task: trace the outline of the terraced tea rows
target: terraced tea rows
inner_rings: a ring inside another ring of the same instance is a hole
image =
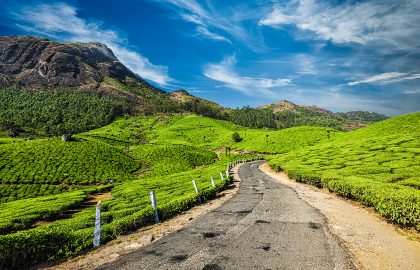
[[[400,224],[415,227],[420,231],[420,113],[398,117],[375,124],[369,127],[342,135],[333,142],[318,144],[312,147],[301,149],[271,158],[270,165],[277,169],[283,169],[293,178],[300,181],[326,187],[339,194],[360,201],[366,205],[372,206],[387,219]]]
[[[37,140],[10,144],[0,145],[0,180],[2,184],[70,184],[84,185],[102,183],[107,184],[110,180],[117,181],[122,181],[132,179],[131,173],[139,167],[139,164],[126,154],[119,150],[105,144],[101,144],[87,141],[63,142],[57,139],[39,139]]]
[[[113,198],[102,203],[101,225],[101,242],[103,243],[115,238],[119,235],[135,230],[141,226],[153,222],[154,212],[150,205],[149,191],[153,190],[156,194],[160,216],[162,220],[168,218],[197,204],[198,198],[207,199],[214,197],[217,191],[229,183],[230,179],[220,179],[218,174],[226,168],[227,163],[221,162],[215,164],[185,172],[163,176],[151,177],[146,180],[140,180],[125,182],[114,189],[112,193]],[[7,265],[15,264],[22,266],[29,263],[68,256],[91,248],[92,244],[95,213],[95,208],[88,208],[69,219],[57,220],[50,224],[31,229],[0,235],[0,244],[3,248],[0,252],[0,260]],[[39,204],[40,206],[45,205],[45,214],[56,214],[54,203],[67,209],[71,205],[82,201],[84,194],[80,191],[67,193],[67,198],[73,198],[78,200],[66,200],[68,204],[60,204],[62,198],[66,198],[65,193],[55,197],[40,197],[32,200],[48,201],[48,204]],[[26,221],[34,221],[44,212],[34,210],[34,214],[39,216],[29,216]],[[194,178],[197,182],[200,193],[196,195],[192,182]],[[17,220],[11,211],[4,219]],[[24,228],[8,226],[3,231],[22,229]],[[22,212],[32,213],[32,207],[22,208]],[[212,187],[210,177],[214,178],[216,186]],[[9,204],[4,204],[7,209]],[[11,203],[18,203],[22,200]],[[18,216],[23,216],[18,212]]]
[[[137,173],[143,173],[148,176],[151,175],[166,175],[193,169],[197,166],[210,164],[214,163],[218,156],[213,152],[202,147],[198,147],[179,145],[159,145],[147,144],[145,145],[140,145],[132,146],[130,150],[133,156],[142,163],[142,171]]]

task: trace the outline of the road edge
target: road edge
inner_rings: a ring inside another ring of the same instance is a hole
[[[277,181],[295,190],[301,199],[317,209],[326,219],[329,231],[332,235],[337,237],[344,246],[354,260],[355,266],[361,269],[416,269],[416,266],[420,265],[420,242],[413,240],[398,232],[394,224],[390,224],[383,220],[376,214],[360,205],[352,202],[333,193],[317,188],[313,186],[291,180],[284,172],[276,172],[266,163],[259,165],[259,170],[265,173]]]
[[[112,262],[123,256],[146,246],[162,238],[171,233],[178,231],[192,222],[199,217],[219,207],[223,204],[231,199],[237,192],[241,181],[238,174],[239,168],[244,164],[240,163],[232,168],[233,176],[234,180],[230,187],[218,193],[215,199],[207,201],[171,218],[160,223],[146,226],[130,234],[121,236],[107,243],[100,247],[85,254],[60,262],[54,264],[38,265],[35,269],[53,270],[82,269],[93,269]]]

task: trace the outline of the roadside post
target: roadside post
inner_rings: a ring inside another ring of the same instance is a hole
[[[211,179],[211,183],[212,187],[215,187],[214,179],[211,177],[210,181]]]
[[[199,194],[199,192],[197,184],[195,180],[192,180],[193,185],[196,193]],[[201,197],[198,197],[198,201],[201,205],[202,202]]]
[[[93,248],[95,248],[99,247],[100,243],[101,230],[100,225],[101,213],[101,201],[98,201],[97,203],[96,210],[95,225],[93,243]]]
[[[229,180],[229,177],[230,175],[228,170],[226,170],[226,176]]]
[[[220,172],[220,175],[222,182],[224,179],[222,172]]]
[[[155,223],[159,223],[159,219],[157,207],[156,198],[154,191],[150,191],[150,196],[151,204],[154,210],[154,219]]]

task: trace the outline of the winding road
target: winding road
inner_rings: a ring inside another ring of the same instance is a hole
[[[302,200],[293,189],[281,184],[262,172],[257,168],[264,162],[258,161],[242,165],[239,170],[240,186],[236,195],[220,207],[200,217],[182,229],[170,234],[165,237],[98,269],[251,269],[354,269],[349,256],[336,237],[329,232],[324,216],[311,206]]]

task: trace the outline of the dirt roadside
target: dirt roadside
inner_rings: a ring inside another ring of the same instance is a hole
[[[37,266],[37,269],[62,270],[73,269],[92,269],[111,262],[124,255],[134,251],[159,239],[170,233],[174,232],[184,227],[198,217],[217,208],[235,195],[239,187],[240,180],[238,176],[238,170],[241,165],[237,165],[232,169],[234,178],[234,181],[231,187],[219,193],[216,198],[201,205],[195,207],[171,219],[155,225],[144,227],[129,235],[121,236],[116,239],[109,242],[103,246],[86,254],[69,260],[56,265]]]
[[[326,218],[332,233],[338,236],[356,260],[361,269],[402,269],[406,270],[411,269],[420,269],[420,247],[419,234],[410,232],[403,231],[395,226],[384,221],[375,213],[369,209],[321,189],[293,181],[283,172],[275,172],[266,163],[260,166],[260,170],[283,184],[293,188],[303,200],[319,210]]]

